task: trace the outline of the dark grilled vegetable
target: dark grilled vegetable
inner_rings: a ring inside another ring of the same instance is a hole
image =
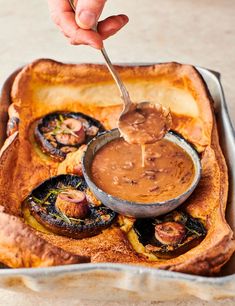
[[[202,223],[199,219],[194,218],[185,212],[179,211],[174,211],[166,215],[153,219],[139,219],[135,221],[134,225],[134,229],[136,232],[139,240],[141,244],[145,246],[146,251],[154,254],[159,257],[164,258],[170,258],[178,256],[183,253],[194,247],[202,241],[206,234],[206,230]]]
[[[100,132],[104,131],[103,127],[99,121],[82,113],[66,112],[56,112],[47,115],[39,120],[37,124],[34,132],[35,138],[40,147],[41,147],[42,151],[51,156],[56,160],[61,161],[65,158],[68,153],[76,151],[81,145],[87,143]]]
[[[115,219],[116,213],[109,209],[101,205],[95,205],[89,202],[89,197],[86,197],[86,191],[89,195],[90,192],[83,177],[72,175],[58,175],[44,182],[32,191],[25,201],[31,213],[39,223],[48,229],[57,234],[79,239],[99,234],[104,229],[110,226]]]

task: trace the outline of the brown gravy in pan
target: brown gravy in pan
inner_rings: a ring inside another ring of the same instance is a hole
[[[141,146],[137,144],[129,144],[122,138],[110,142],[99,150],[94,157],[91,168],[92,179],[99,188],[112,195],[121,199],[135,202],[144,203],[160,202],[174,198],[185,192],[191,184],[195,175],[194,164],[190,157],[182,148],[167,140],[163,139],[150,145],[145,145],[145,161],[143,166],[141,155]]]

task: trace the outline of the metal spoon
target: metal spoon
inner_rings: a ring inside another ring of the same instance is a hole
[[[129,94],[117,71],[115,69],[110,60],[104,47],[100,50],[103,56],[107,66],[118,88],[120,92],[121,96],[122,99],[124,103],[124,107],[120,117],[124,114],[128,112],[129,109],[132,102],[131,102]],[[75,13],[76,9],[76,8],[73,0],[69,0],[69,2]],[[97,32],[97,26],[96,26],[92,28],[94,29],[93,30]]]
[[[124,106],[122,111],[119,117],[118,123],[118,127],[122,135],[126,138],[125,136],[127,132],[128,127],[125,122],[125,116],[128,112],[132,110],[132,114],[136,106],[136,104],[132,103],[128,92],[118,73],[117,72],[111,62],[104,47],[100,50],[105,60],[107,66],[115,82],[118,87],[121,94],[121,97],[124,103]],[[138,112],[149,107],[150,110],[152,106],[152,103],[144,101],[145,102],[142,102],[138,103]],[[69,2],[75,13],[76,9],[76,8],[73,0],[69,0]],[[146,119],[143,115],[138,115],[142,117],[143,123],[144,121],[145,123]],[[97,28],[96,26],[92,29],[97,32]],[[164,136],[163,132],[162,135],[159,139]],[[139,143],[142,145],[145,143]],[[143,125],[141,127],[143,130]],[[133,119],[135,118],[132,115]],[[138,132],[136,132],[137,136]],[[137,111],[136,109],[135,112]]]

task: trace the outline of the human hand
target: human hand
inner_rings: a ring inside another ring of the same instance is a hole
[[[85,45],[89,45],[97,49],[101,49],[103,46],[103,40],[113,35],[123,27],[128,21],[128,16],[121,14],[122,15],[111,16],[97,23],[98,20],[101,14],[106,1],[107,0],[81,0],[75,1],[76,9],[76,14],[72,9],[68,0],[48,0],[49,8],[52,18],[55,23],[69,40],[71,44],[76,45],[84,44]],[[92,27],[97,24],[97,32],[91,29]]]

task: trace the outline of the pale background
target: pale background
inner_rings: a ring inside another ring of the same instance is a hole
[[[220,72],[222,76],[222,82],[233,123],[235,123],[235,0],[108,0],[103,17],[113,14],[124,13],[129,16],[130,22],[120,33],[106,41],[105,46],[113,62],[154,62],[175,61],[202,66]],[[70,46],[65,39],[52,23],[49,17],[46,0],[0,0],[0,86],[9,74],[16,68],[37,58],[51,58],[59,61],[79,63],[84,62],[102,62],[102,58],[99,52],[89,47],[81,46]],[[26,300],[22,294],[0,290],[1,300],[0,305],[32,305],[30,300],[39,305],[60,305],[67,304],[66,301],[57,301],[56,297],[44,299],[38,294],[33,294],[32,299],[28,296]],[[129,304],[124,302],[117,303],[111,302],[106,303],[82,302],[74,301],[70,306],[77,305],[121,306],[132,305],[144,306],[151,305],[162,305],[166,306],[181,305],[235,305],[235,301],[205,302],[194,300],[183,303],[177,301],[165,303],[161,302]]]
[[[234,84],[235,78],[235,0],[108,0],[102,18],[112,14],[124,13],[129,16],[130,22],[120,33],[106,41],[106,48],[113,62],[151,62],[174,61],[202,66],[220,72],[222,76],[222,80],[233,123],[235,124],[235,88]],[[49,17],[46,0],[0,0],[0,84],[16,68],[37,58],[45,57],[66,62],[102,62],[102,57],[98,51],[86,46],[70,46],[65,39],[52,23]]]

